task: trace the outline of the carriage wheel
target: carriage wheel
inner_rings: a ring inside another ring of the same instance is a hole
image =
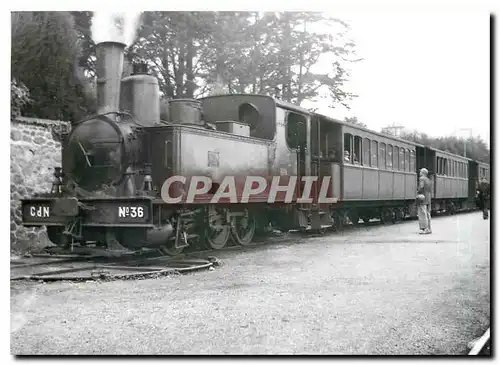
[[[251,244],[255,234],[256,230],[256,220],[254,214],[251,214],[246,208],[243,216],[235,216],[232,218],[231,231],[234,242],[242,246],[246,246]]]
[[[392,209],[388,208],[383,208],[380,214],[380,219],[383,224],[388,224],[389,222],[393,223],[395,222],[394,217],[394,213],[393,215]]]
[[[399,222],[403,220],[404,212],[402,208],[396,208],[394,213],[394,217],[396,222]]]
[[[210,206],[208,216],[208,225],[205,231],[205,243],[207,247],[216,250],[221,249],[226,246],[230,236],[231,232],[230,225],[226,223],[225,216],[225,212],[226,211],[211,207]]]
[[[334,223],[336,231],[343,231],[345,223],[345,219],[344,214],[343,212],[334,212],[332,216]]]
[[[357,212],[353,211],[349,213],[348,216],[352,224],[356,226],[359,222],[359,214]]]

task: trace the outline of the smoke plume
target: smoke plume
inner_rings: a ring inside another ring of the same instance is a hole
[[[93,14],[91,30],[94,43],[97,44],[103,42],[119,42],[125,44],[127,47],[131,45],[135,39],[141,16],[141,12],[112,12],[98,11]]]

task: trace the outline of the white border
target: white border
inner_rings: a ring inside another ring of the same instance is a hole
[[[146,1],[134,2],[131,7],[129,2],[117,1],[88,0],[81,4],[89,10],[107,8],[126,10],[248,10],[251,3],[251,10],[285,10],[322,11],[335,12],[340,15],[356,13],[371,14],[398,14],[410,12],[415,13],[438,13],[444,16],[449,13],[463,13],[468,14],[481,12],[486,14],[497,11],[500,1],[480,0],[385,0],[373,1],[367,0],[321,1],[313,0],[306,1],[288,0],[281,3],[272,3],[263,0],[239,3],[232,1],[193,1],[189,0],[179,1]],[[76,3],[65,1],[46,1],[39,2],[27,1],[5,2],[1,4],[14,5],[3,12],[1,24],[4,30],[1,34],[4,39],[3,44],[3,65],[1,74],[4,81],[2,90],[5,94],[2,100],[5,104],[2,110],[6,119],[0,125],[1,130],[0,135],[5,139],[9,138],[11,125],[7,122],[10,118],[10,85],[10,66],[10,11],[31,10],[75,10]],[[10,246],[10,205],[7,193],[10,189],[10,183],[6,178],[2,183],[3,198],[2,211],[4,254],[2,258],[6,261],[1,265],[3,272],[3,293],[10,292],[9,270]],[[10,334],[8,327],[4,325],[2,333],[2,356],[9,362],[14,361],[10,354]],[[9,171],[10,162],[7,150],[9,144],[7,140],[1,145],[6,148],[1,155],[2,165],[2,171]],[[5,298],[2,302],[2,313],[6,319],[1,323],[10,323],[10,303]],[[420,360],[427,364],[436,360],[425,358]],[[252,361],[261,363],[266,360],[257,358]],[[496,105],[499,106],[498,91],[495,100]],[[371,359],[358,360],[354,358],[354,362],[364,362]],[[498,50],[498,34],[495,46]],[[173,359],[166,359],[170,362],[178,362]],[[500,25],[496,19],[497,30]],[[499,170],[495,163],[495,171]],[[497,247],[496,252],[500,251]]]

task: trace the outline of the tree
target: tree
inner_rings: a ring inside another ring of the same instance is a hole
[[[89,104],[80,81],[76,76],[76,72],[80,50],[77,33],[72,15],[68,12],[12,12],[12,46],[11,61],[12,77],[20,83],[24,84],[30,92],[32,103],[27,104],[21,109],[24,115],[42,118],[72,120],[80,119],[87,113]]]
[[[166,98],[183,97],[192,98],[198,86],[194,78],[202,75],[200,68],[201,64],[209,52],[214,52],[209,49],[207,39],[211,29],[208,25],[213,13],[195,12],[145,12],[143,20],[143,25],[139,33],[137,41],[130,48],[130,55],[132,59],[146,61],[159,81],[161,91]]]
[[[321,13],[307,12],[287,12],[283,13],[265,13],[258,24],[256,33],[260,35],[261,43],[255,42],[262,51],[257,53],[271,72],[267,75],[261,75],[261,79],[265,80],[260,89],[268,94],[299,105],[306,99],[314,101],[319,97],[321,89],[328,89],[333,100],[332,106],[341,103],[348,106],[346,102],[355,96],[343,90],[344,83],[349,75],[344,67],[346,63],[359,61],[351,57],[354,53],[354,42],[348,42],[343,39],[348,28],[347,24],[338,19],[324,17]],[[320,57],[326,56],[333,59],[331,72],[319,73],[314,71],[314,66],[318,64]],[[311,30],[320,24],[327,28],[331,32],[319,33]],[[340,32],[332,29],[332,24],[345,30]]]
[[[464,155],[464,143],[465,141],[466,157],[486,163],[490,163],[490,151],[485,142],[479,136],[466,139],[453,136],[439,137],[435,138],[419,132],[417,131],[413,131],[409,132],[403,132],[400,138],[413,142],[421,144],[458,155]]]
[[[339,41],[339,37],[329,34],[319,34],[309,30],[315,24],[325,20],[321,14],[304,12],[269,13],[249,12],[147,12],[138,40],[132,50],[133,58],[146,60],[159,79],[162,92],[167,98],[201,96],[213,92],[216,87],[227,93],[253,93],[266,94],[299,104],[304,100],[318,98],[320,88],[331,88],[331,93],[337,102],[346,102],[353,95],[343,91],[343,84],[348,75],[342,64],[353,61],[348,59],[353,47],[352,43]],[[319,74],[312,72],[322,54],[335,55],[335,68],[333,73]],[[342,25],[340,20],[325,19]]]

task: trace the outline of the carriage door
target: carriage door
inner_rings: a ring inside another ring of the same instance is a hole
[[[321,127],[322,126],[318,117],[313,117],[311,120],[310,147],[311,160],[311,164],[310,175],[318,177],[317,181],[313,184],[312,191],[312,195],[315,200],[313,201],[317,201],[319,195],[320,187],[320,183],[323,177],[322,172],[322,164],[323,160],[327,157],[327,152],[322,150],[321,137],[324,132]]]
[[[286,117],[286,136],[288,147],[295,150],[297,154],[297,168],[298,182],[301,181],[302,176],[308,175],[310,170],[309,168],[310,164],[310,155],[308,139],[309,131],[309,119],[304,115],[292,111],[288,111]],[[303,183],[301,183],[298,191],[297,192],[298,196],[301,196],[303,188]]]

